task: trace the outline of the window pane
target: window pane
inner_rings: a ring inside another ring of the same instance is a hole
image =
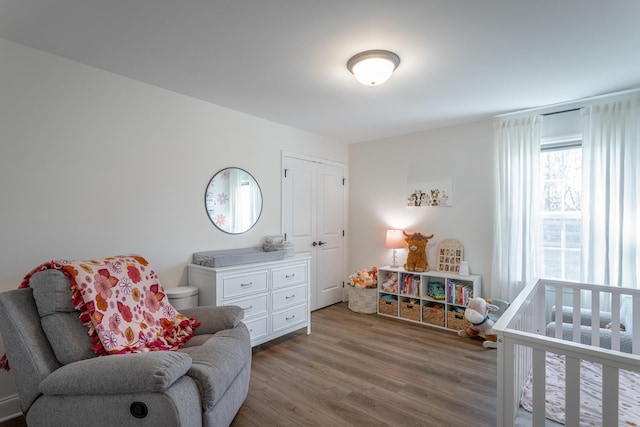
[[[581,247],[581,219],[567,219],[565,223],[565,248],[580,249]]]
[[[564,260],[565,270],[563,279],[568,280],[580,281],[580,266],[581,262],[580,251],[565,251],[564,256]]]
[[[543,267],[542,276],[549,278],[562,278],[562,267],[561,258],[558,250],[550,249],[545,249],[543,252]]]
[[[561,211],[563,206],[563,183],[556,181],[547,181],[544,185],[544,211]]]
[[[561,220],[553,219],[549,218],[545,218],[543,221],[543,245],[546,247],[561,247],[561,238],[562,224]]]
[[[581,216],[582,148],[578,146],[569,148],[547,149],[541,152],[541,178],[542,198],[541,202],[542,228],[542,251],[543,257],[542,276],[548,278],[567,280],[580,280]]]

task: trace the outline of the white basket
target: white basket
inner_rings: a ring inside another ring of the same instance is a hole
[[[355,312],[367,314],[375,314],[377,311],[377,288],[363,288],[356,286],[350,288],[349,297],[348,308]]]

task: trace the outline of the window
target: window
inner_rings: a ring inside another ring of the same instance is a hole
[[[580,281],[581,247],[582,155],[581,140],[570,141],[543,141],[540,157],[542,206],[542,232],[541,247],[542,262],[541,273],[542,277],[554,279]]]

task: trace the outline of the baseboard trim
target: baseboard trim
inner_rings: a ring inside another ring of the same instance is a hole
[[[2,422],[21,416],[22,412],[20,407],[20,403],[17,394],[10,396],[0,399],[0,422]]]

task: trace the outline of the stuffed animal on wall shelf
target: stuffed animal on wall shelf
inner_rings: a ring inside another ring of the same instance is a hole
[[[408,234],[403,231],[408,247],[407,259],[404,265],[404,269],[408,271],[424,272],[429,271],[429,268],[427,260],[427,254],[426,247],[429,240],[433,238],[434,235],[426,236],[418,232],[412,234]]]
[[[458,332],[459,336],[479,336],[485,339],[483,343],[483,347],[488,348],[497,348],[497,335],[493,329],[494,321],[489,317],[489,313],[493,311],[498,311],[499,307],[489,302],[492,300],[486,300],[480,297],[476,297],[469,300],[465,309],[464,316],[471,324],[465,329]]]

